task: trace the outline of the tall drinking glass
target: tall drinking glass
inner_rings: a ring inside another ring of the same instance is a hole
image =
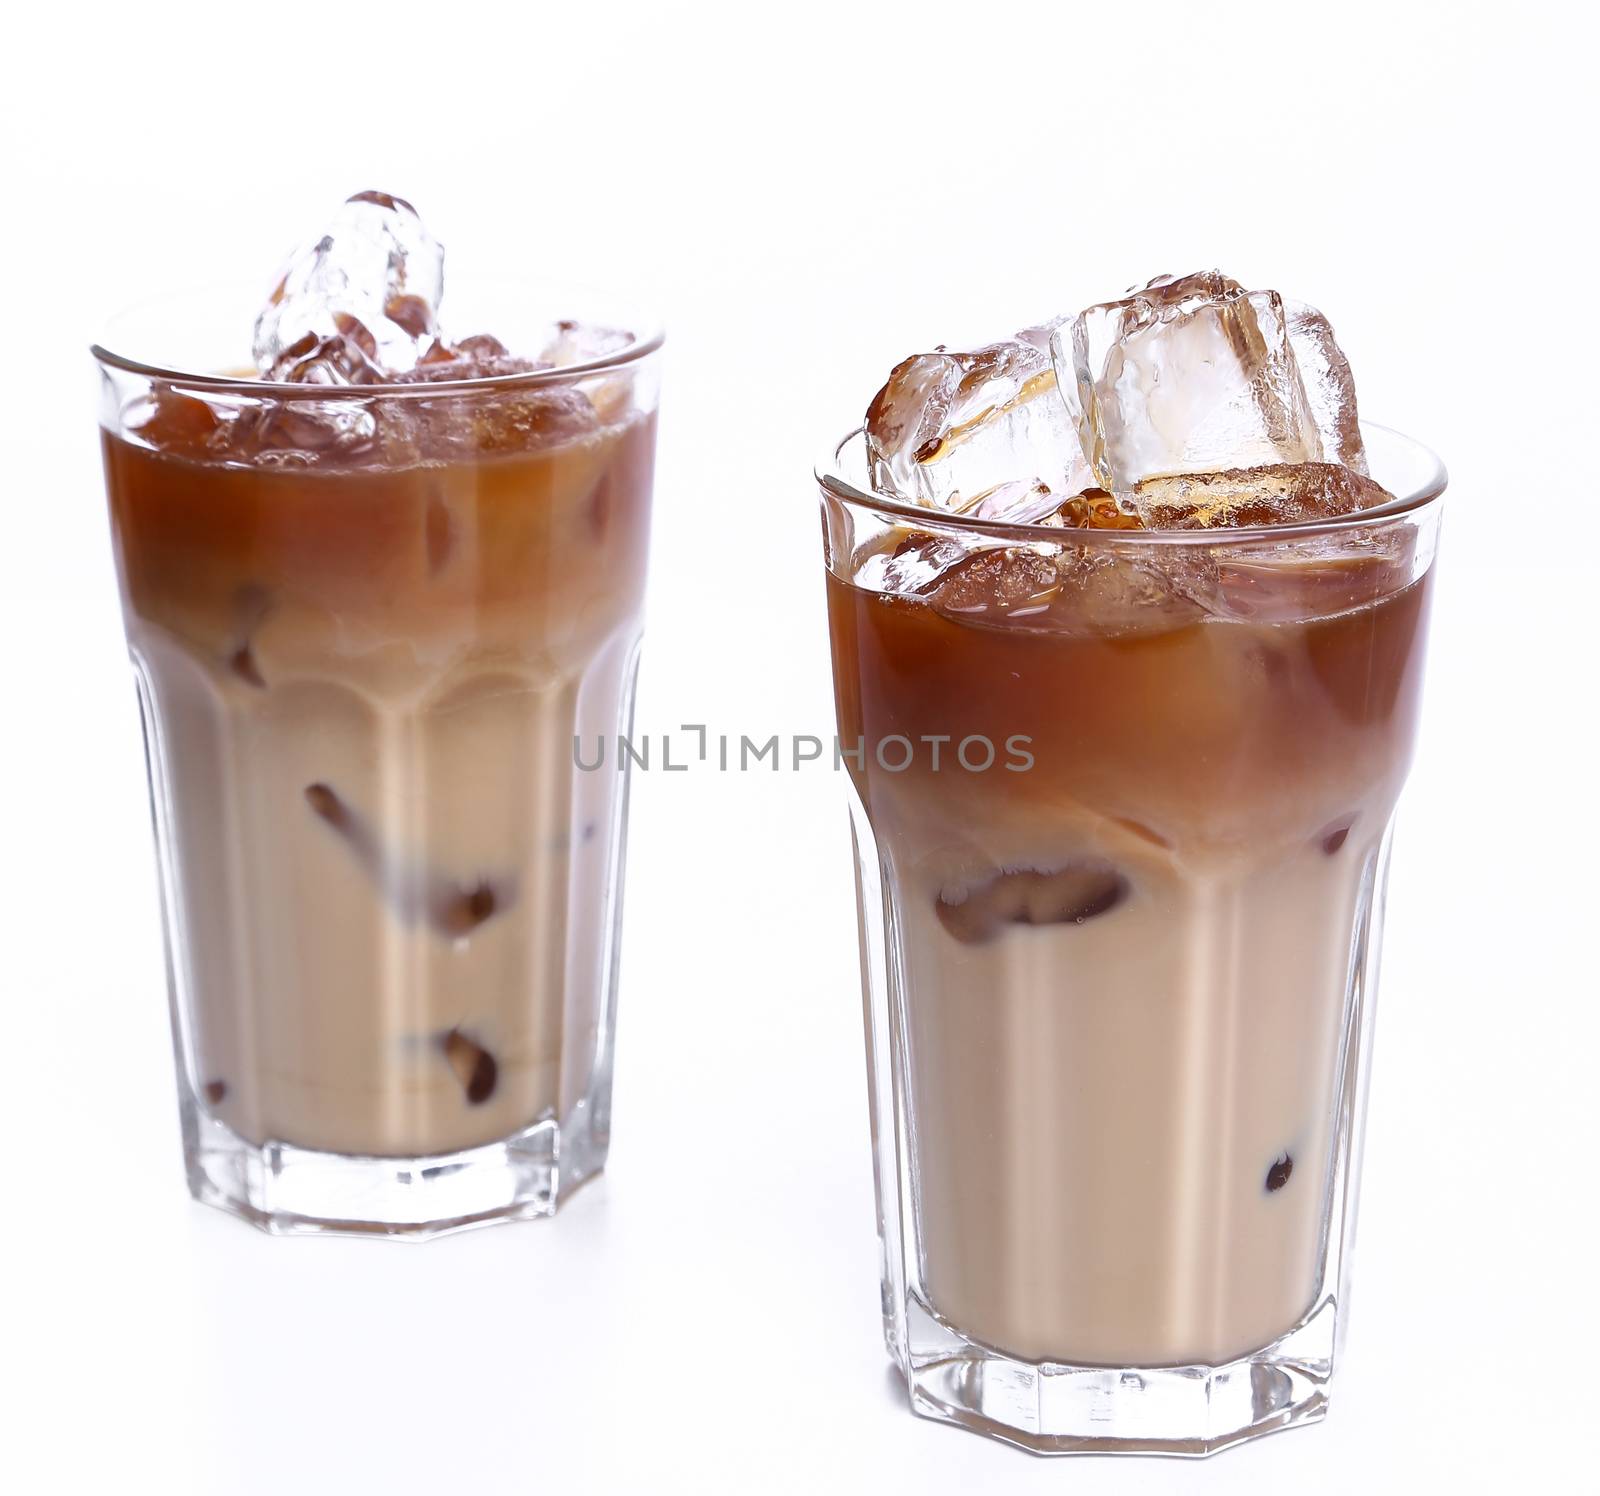
[[[1394,808],[1411,759],[1444,473],[1430,453],[1385,428],[1365,427],[1368,459],[1394,503],[1306,523],[1211,531],[1083,529],[961,521],[871,494],[859,435],[844,442],[819,471],[839,730],[852,789],[886,1336],[918,1412],[1044,1452],[1144,1450],[1197,1455],[1323,1414],[1344,1323],[1385,882]]]
[[[144,728],[159,862],[184,1148],[192,1193],[271,1231],[342,1230],[418,1236],[480,1222],[546,1214],[607,1157],[627,780],[617,772],[578,773],[573,738],[626,730],[639,650],[657,399],[657,333],[623,314],[519,286],[484,301],[479,316],[515,346],[541,348],[576,316],[635,333],[589,362],[488,377],[354,385],[278,384],[223,374],[254,301],[186,298],[124,321],[99,348],[105,467],[114,545]]]

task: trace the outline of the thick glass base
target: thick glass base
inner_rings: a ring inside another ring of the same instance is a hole
[[[911,1296],[906,1307],[910,1353],[903,1359],[913,1411],[921,1416],[961,1426],[1039,1454],[1126,1453],[1203,1457],[1253,1438],[1322,1419],[1326,1412],[1334,1349],[1336,1305],[1327,1298],[1288,1333],[1254,1353],[1224,1365],[1145,1368],[1116,1368],[1021,1362],[966,1338]]]
[[[455,1153],[409,1158],[352,1156],[309,1150],[278,1142],[253,1144],[196,1107],[185,1106],[183,1120],[188,1183],[194,1199],[237,1216],[269,1234],[333,1234],[378,1235],[419,1240],[480,1225],[551,1215],[576,1188],[603,1168],[607,1146],[581,1104],[566,1126],[546,1119],[502,1141]]]

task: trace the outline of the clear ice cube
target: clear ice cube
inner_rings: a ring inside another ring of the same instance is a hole
[[[1323,459],[1364,475],[1368,470],[1358,422],[1358,411],[1354,381],[1348,361],[1335,340],[1331,324],[1316,308],[1287,298],[1283,303],[1288,321],[1288,338],[1298,367],[1309,410],[1320,435]]]
[[[604,358],[628,346],[633,340],[631,334],[623,330],[585,324],[571,319],[563,319],[555,325],[555,334],[540,355],[540,362],[559,369]]]
[[[1097,483],[1127,500],[1146,478],[1328,461],[1364,472],[1352,379],[1325,318],[1308,306],[1287,303],[1274,291],[1251,291],[1216,270],[1176,278],[1162,277],[1119,301],[1092,307],[1055,329],[1050,347],[1064,400]]]
[[[408,203],[389,194],[369,191],[355,194],[342,206],[325,233],[291,260],[256,321],[253,352],[260,373],[270,379],[333,384],[364,383],[412,370],[436,340],[438,307],[443,291],[443,250]]]
[[[937,580],[918,589],[940,613],[962,620],[1053,632],[1135,636],[1184,627],[1202,618],[1213,583],[1208,562],[1185,555],[1074,543],[1068,531],[1056,549],[1024,546],[981,549],[945,568]]]
[[[897,531],[859,560],[854,579],[857,585],[868,591],[899,594],[919,594],[935,586],[947,572],[972,553],[963,538],[920,532]]]
[[[1041,518],[1090,481],[1073,424],[1060,396],[1047,347],[1051,330],[1047,325],[970,352],[952,353],[943,348],[908,358],[896,367],[869,407],[865,424],[871,483],[877,492],[946,512],[1021,523]]]

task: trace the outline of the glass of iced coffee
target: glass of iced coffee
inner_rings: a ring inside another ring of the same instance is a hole
[[[291,263],[267,298],[183,297],[127,319],[99,345],[103,440],[113,539],[144,727],[159,862],[184,1148],[192,1193],[271,1231],[338,1230],[420,1236],[471,1224],[549,1213],[607,1157],[627,780],[620,771],[579,773],[574,738],[626,730],[639,650],[654,442],[659,334],[626,312],[532,286],[466,287],[443,301],[443,253],[402,199],[362,192]]]
[[[1358,418],[1349,366],[1314,309],[1209,272],[1170,280],[968,353],[940,350],[905,360],[820,471],[840,750],[852,791],[887,1344],[919,1412],[1036,1450],[1206,1453],[1323,1415],[1344,1323],[1391,819],[1412,753],[1444,472],[1427,450]]]

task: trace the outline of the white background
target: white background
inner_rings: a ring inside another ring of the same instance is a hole
[[[136,1476],[173,1492],[1124,1490],[1574,1489],[1593,1428],[1595,1081],[1594,467],[1593,23],[1575,7],[1378,4],[878,7],[457,4],[27,7],[9,20],[3,110],[3,701],[3,1238],[10,1247],[0,1319],[0,1482],[16,1493],[117,1490]],[[640,729],[829,733],[831,706],[811,458],[858,415],[892,361],[932,342],[986,339],[1158,273],[1213,265],[1321,304],[1354,362],[1366,413],[1435,445],[1452,470],[1425,718],[1393,879],[1351,1352],[1327,1423],[1193,1465],[1160,1460],[1047,1462],[910,1417],[881,1351],[849,850],[841,784],[831,772],[645,775],[636,780],[613,1167],[555,1220],[407,1247],[372,1241],[271,1240],[188,1202],[182,1185],[142,765],[100,491],[88,342],[106,313],[187,281],[260,275],[348,193],[373,186],[411,197],[449,247],[455,277],[501,268],[624,290],[661,308],[670,332]]]

